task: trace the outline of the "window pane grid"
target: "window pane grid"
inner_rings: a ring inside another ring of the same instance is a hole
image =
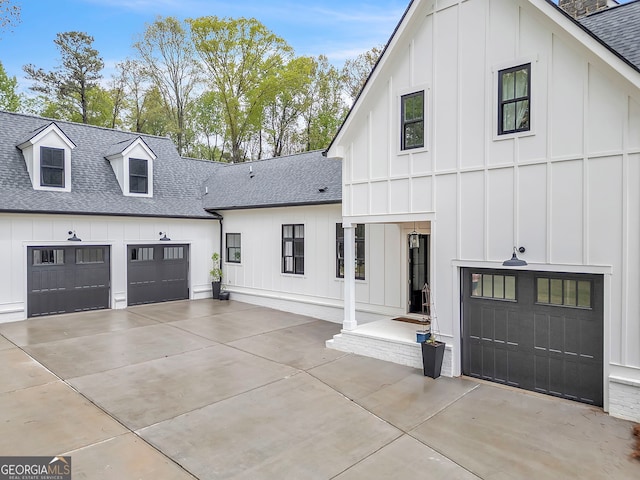
[[[471,278],[472,282],[471,291],[471,297],[504,300],[516,301],[516,286],[515,276],[511,275],[472,273]]]
[[[591,281],[586,280],[566,279],[560,279],[545,277],[539,277],[536,281],[536,297],[537,303],[560,306],[586,308],[591,308]]]
[[[55,265],[64,264],[64,250],[60,249],[37,249],[33,251],[33,265]]]
[[[298,224],[294,225],[282,225],[282,273],[304,274],[304,224]]]
[[[129,158],[129,189],[130,193],[148,193],[148,164],[147,160],[134,158]]]
[[[64,188],[65,184],[64,180],[64,150],[55,148],[41,147],[40,152],[41,184],[43,186],[56,187]]]
[[[530,64],[499,71],[499,118],[498,120],[499,130],[498,134],[504,134],[530,130]]]
[[[406,95],[401,97],[401,149],[404,150],[424,147],[424,91],[421,91]]]
[[[76,249],[76,264],[104,263],[104,250],[101,248]]]
[[[234,263],[241,263],[241,233],[226,233],[226,258],[227,262]]]
[[[131,249],[131,261],[152,261],[154,257],[153,255],[154,249],[153,247],[139,247]]]
[[[355,267],[355,279],[360,280],[365,280],[365,224],[357,224],[355,228],[355,248],[356,252]],[[336,278],[344,278],[344,229],[341,223],[336,223]]]

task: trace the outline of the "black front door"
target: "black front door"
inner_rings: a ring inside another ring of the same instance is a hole
[[[429,277],[429,235],[418,235],[417,248],[411,248],[411,243],[410,238],[410,234],[408,239],[409,245],[409,262],[408,266],[409,272],[409,313],[422,313],[422,290],[425,283],[428,283]]]

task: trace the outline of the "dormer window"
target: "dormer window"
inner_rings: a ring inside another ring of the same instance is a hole
[[[109,149],[105,157],[110,162],[117,180],[124,195],[134,197],[153,197],[153,180],[154,162],[157,158],[155,154],[141,137],[132,138],[128,139],[113,145]]]
[[[40,176],[41,180],[40,185],[47,187],[52,187],[65,188],[65,160],[64,149],[44,147],[40,147]]]
[[[49,123],[32,132],[17,146],[22,151],[25,162],[34,190],[41,190],[71,192],[71,152],[76,146],[55,123]]]
[[[129,158],[129,192],[137,194],[148,194],[148,161],[143,159],[133,158]]]

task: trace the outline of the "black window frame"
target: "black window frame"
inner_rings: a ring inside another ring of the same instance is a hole
[[[65,149],[42,146],[40,148],[40,186],[44,187],[61,188],[65,188]],[[59,182],[51,182],[51,175],[60,176]]]
[[[498,71],[498,135],[505,135],[522,132],[531,131],[531,63],[527,63]],[[503,75],[511,73],[516,73],[525,69],[527,73],[527,91],[525,96],[515,97],[516,82],[514,80],[514,87],[513,98],[503,99]],[[517,128],[516,124],[514,129],[504,129],[504,108],[510,105],[515,105],[516,112],[518,103],[528,101],[528,106],[526,120],[526,127]]]
[[[135,158],[131,157],[129,160],[129,193],[138,194],[149,194],[149,161],[146,159]],[[135,164],[141,165],[144,164],[144,174],[138,172],[134,173],[132,172],[137,169],[131,168]],[[140,188],[140,183],[144,178],[144,189]]]
[[[226,251],[226,259],[227,263],[241,263],[241,233],[226,233],[225,243]],[[231,241],[229,240],[234,239]]]
[[[364,224],[356,224],[355,233],[356,254],[355,277],[356,280],[365,280],[366,276],[365,247],[366,243],[366,229]],[[336,223],[336,278],[344,278],[344,229],[342,223]]]
[[[282,273],[298,275],[304,275],[304,224],[282,224],[282,263],[281,267]],[[291,236],[285,231],[291,228]],[[286,248],[290,245],[290,249]],[[300,230],[302,234],[299,235]],[[289,262],[291,266],[288,266]]]
[[[425,144],[425,138],[426,134],[425,127],[425,90],[421,90],[407,94],[402,95],[400,99],[401,107],[401,151],[424,148]],[[406,101],[419,96],[422,98],[422,113],[420,117],[412,118],[408,120],[405,117],[406,109],[405,111]],[[422,142],[418,144],[407,144],[407,131],[409,127],[412,127],[416,125],[421,125],[422,135]]]

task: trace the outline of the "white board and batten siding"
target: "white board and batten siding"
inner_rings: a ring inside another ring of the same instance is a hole
[[[328,154],[343,158],[343,214],[346,219],[380,222],[400,216],[432,220],[432,287],[438,307],[440,329],[454,346],[454,374],[460,372],[460,266],[500,267],[515,246],[525,246],[528,269],[603,274],[605,278],[605,408],[618,416],[640,418],[640,400],[633,406],[619,406],[617,402],[633,388],[637,400],[640,393],[640,210],[640,75],[545,2],[521,0],[429,0],[414,3]],[[497,71],[531,62],[531,131],[518,134],[497,136]],[[423,150],[403,152],[399,151],[399,96],[425,89],[426,142]]]
[[[191,299],[211,298],[211,286],[209,272],[211,265],[210,256],[217,247],[219,238],[219,226],[217,221],[211,220],[73,215],[0,214],[0,230],[8,234],[0,236],[0,263],[3,267],[3,272],[0,276],[0,323],[18,320],[26,318],[27,280],[27,247],[38,246],[73,246],[106,245],[110,247],[111,269],[110,308],[125,308],[127,304],[127,245],[138,244],[189,244],[189,294]],[[69,231],[74,231],[82,242],[68,242]],[[159,232],[166,232],[172,242],[160,242]]]
[[[235,299],[315,317],[339,323],[343,322],[343,279],[336,277],[336,224],[343,222],[340,204],[332,205],[292,206],[221,211],[225,241],[227,233],[239,233],[241,237],[241,263],[228,262],[223,253],[224,284]],[[401,229],[394,225],[366,225],[365,279],[356,281],[356,308],[364,321],[401,314],[406,312],[399,286],[400,272],[397,257],[397,246],[401,238]],[[282,226],[287,224],[304,224],[305,248],[304,275],[282,273]]]

